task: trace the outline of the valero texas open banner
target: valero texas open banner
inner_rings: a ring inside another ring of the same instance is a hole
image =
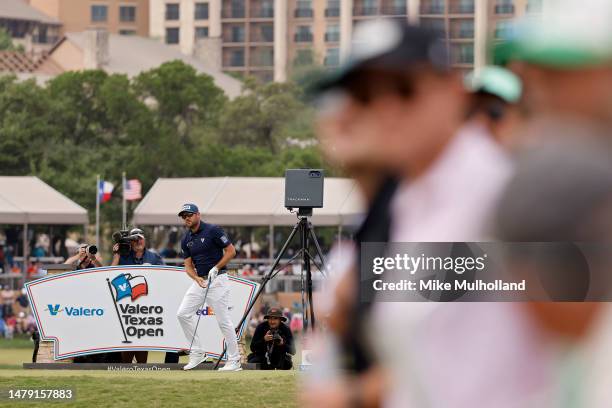
[[[54,341],[55,359],[112,351],[142,350],[175,351],[189,348],[191,342],[185,338],[177,319],[176,314],[185,293],[193,281],[187,275],[184,268],[165,266],[143,266],[139,265],[95,268],[64,273],[46,277],[25,284],[42,340]],[[219,356],[223,350],[224,342],[211,306],[205,305],[196,312],[201,315],[198,331],[205,352],[211,356]],[[231,314],[234,324],[238,324],[257,290],[258,284],[241,278],[230,276],[231,304]]]

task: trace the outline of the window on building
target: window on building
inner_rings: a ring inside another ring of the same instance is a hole
[[[474,61],[474,47],[472,43],[466,43],[464,44],[454,44],[453,47],[454,63],[465,64],[472,64]]]
[[[297,49],[293,64],[295,67],[312,65],[314,62],[314,58],[313,51],[310,49]]]
[[[421,14],[443,14],[445,11],[445,0],[422,0],[420,4]]]
[[[265,48],[267,49],[262,49],[255,51],[255,61],[254,61],[256,66],[273,66],[273,60],[274,62],[273,53],[273,48]]]
[[[166,43],[169,44],[179,44],[180,31],[179,28],[166,28]]]
[[[295,38],[295,42],[310,42],[313,40],[310,26],[298,26],[296,30]]]
[[[474,0],[456,0],[452,7],[451,8],[451,13],[474,13],[475,6],[474,4]]]
[[[245,16],[245,5],[244,0],[232,0],[230,10],[229,17],[234,18],[244,18]]]
[[[136,7],[134,6],[120,6],[119,8],[120,20],[122,22],[134,22],[136,19]]]
[[[237,50],[232,50],[230,56],[230,66],[235,67],[241,67],[245,65],[245,56],[244,49],[239,49]]]
[[[338,66],[340,62],[340,52],[339,48],[328,48],[326,54],[324,61],[324,65],[329,67]]]
[[[179,4],[172,3],[170,4],[166,4],[165,16],[166,20],[179,20],[180,14],[180,9]]]
[[[232,26],[231,29],[231,42],[237,42],[237,43],[246,41],[245,40],[245,27],[241,25],[237,26]]]
[[[272,0],[263,0],[261,6],[260,17],[266,18],[270,18],[274,17],[274,4]]]
[[[196,3],[195,6],[195,20],[207,20],[209,17],[209,4],[207,3]]]
[[[264,42],[273,42],[274,40],[274,32],[273,25],[271,24],[265,24],[267,25],[263,25],[260,27],[261,37]]]
[[[134,30],[121,29],[120,31],[119,29],[119,34],[122,35],[129,36],[136,35],[136,31]]]
[[[495,29],[494,37],[497,39],[506,39],[510,37],[509,34],[509,30],[511,30],[512,24],[510,20],[499,20],[501,21],[497,21]]]
[[[340,28],[339,24],[329,24],[326,29],[325,36],[325,41],[328,42],[339,42],[340,40]]]
[[[91,21],[94,22],[106,22],[108,17],[108,7],[105,5],[92,5],[91,8]]]
[[[207,27],[196,27],[195,30],[195,37],[196,39],[207,38],[209,35],[209,28]]]
[[[298,0],[297,3],[295,11],[295,17],[307,17],[305,18],[313,17],[312,2],[311,0]]]
[[[498,14],[512,14],[514,13],[514,9],[513,0],[496,0],[495,7],[495,13]]]
[[[340,14],[340,0],[327,0],[327,6],[325,10],[325,16],[328,17],[338,17]]]
[[[452,38],[474,38],[474,19],[455,19],[451,21],[452,31]]]

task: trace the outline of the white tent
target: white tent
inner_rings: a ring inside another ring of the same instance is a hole
[[[24,260],[27,256],[27,233],[29,224],[50,225],[56,224],[67,225],[81,224],[87,226],[88,220],[86,209],[77,204],[36,177],[28,176],[0,176],[0,224],[16,224],[23,225],[24,231],[23,238]],[[26,263],[24,261],[24,273]]]
[[[227,177],[223,178],[194,178],[158,179],[134,212],[134,225],[182,225],[177,214],[183,203],[196,203],[206,221],[225,226],[255,226],[294,225],[298,219],[284,207],[284,178],[248,177]],[[355,225],[361,217],[365,205],[352,179],[326,178],[324,184],[324,208],[314,209],[312,221],[315,226],[332,226]]]
[[[88,224],[87,211],[82,207],[60,193],[36,177],[26,176],[0,176],[0,224],[84,224]]]

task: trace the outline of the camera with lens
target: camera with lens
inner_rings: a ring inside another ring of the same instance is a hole
[[[130,235],[130,230],[120,230],[115,232],[112,235],[114,243],[119,245],[118,251],[119,255],[125,257],[129,256],[131,248],[131,242],[133,238]]]
[[[85,247],[86,254],[87,253],[91,255],[96,255],[98,251],[98,249],[96,245],[89,245]]]
[[[281,343],[282,339],[282,338],[277,329],[273,329],[272,331],[271,329],[272,339],[272,340],[275,345],[279,345]]]

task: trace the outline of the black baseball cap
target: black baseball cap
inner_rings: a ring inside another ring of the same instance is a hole
[[[378,19],[363,22],[356,26],[352,41],[351,51],[345,63],[338,69],[332,72],[313,86],[312,93],[319,93],[335,88],[343,88],[349,84],[349,80],[353,74],[365,68],[394,72],[402,72],[412,66],[423,64],[431,66],[435,70],[446,72],[450,68],[448,52],[440,32],[432,29],[421,27],[390,19]]]
[[[190,203],[185,203],[181,208],[178,214],[179,218],[183,213],[198,213],[199,211],[198,207],[194,204]]]

